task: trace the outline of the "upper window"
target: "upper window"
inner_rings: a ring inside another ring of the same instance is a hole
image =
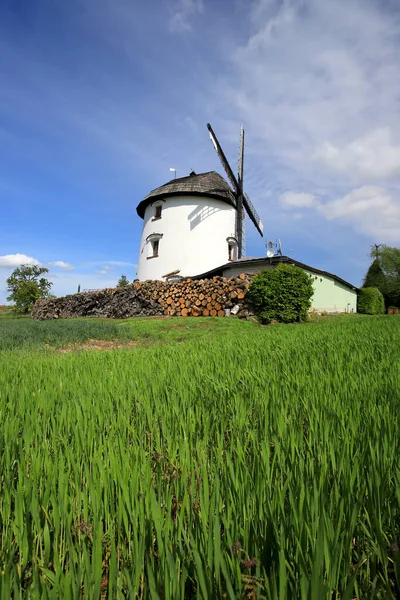
[[[153,210],[154,211],[153,214],[152,221],[157,220],[162,218],[162,208],[164,201],[165,200],[158,200],[152,204]]]

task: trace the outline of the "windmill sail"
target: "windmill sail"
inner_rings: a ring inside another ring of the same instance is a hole
[[[238,182],[231,168],[221,147],[210,124],[206,124],[209,131],[210,138],[219,157],[222,165],[230,181],[232,186],[234,189],[235,193],[237,193],[238,186]]]
[[[261,236],[263,236],[263,224],[255,208],[247,194],[245,192],[244,197],[244,201],[243,203],[247,213]]]
[[[245,216],[243,208],[243,183],[244,161],[244,130],[242,126],[241,127],[239,154],[238,165],[238,177],[237,200],[236,227],[236,232],[238,247],[238,258],[241,258],[244,253],[245,255],[245,247],[244,230]]]
[[[244,237],[243,233],[244,227],[244,208],[260,235],[263,236],[263,225],[259,216],[248,196],[244,193],[243,188],[244,156],[244,130],[241,126],[241,134],[239,155],[238,168],[238,178],[236,178],[229,164],[214,132],[210,124],[207,124],[210,138],[219,157],[222,165],[230,181],[233,188],[236,200],[237,215],[236,218],[236,234],[238,245],[238,257],[240,258],[244,252]]]

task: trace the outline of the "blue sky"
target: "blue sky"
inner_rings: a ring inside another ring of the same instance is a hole
[[[394,1],[348,0],[103,0],[0,0],[0,304],[6,302],[6,278],[21,261],[47,265],[56,295],[76,292],[77,287],[100,288],[114,285],[121,274],[135,278],[142,222],[136,215],[136,204],[152,189],[170,180],[169,167],[176,167],[178,176],[215,169],[223,174],[205,125],[211,122],[233,167],[236,163],[240,122],[246,129],[245,188],[264,222],[264,239],[247,223],[247,255],[262,256],[268,239],[282,239],[284,253],[359,285],[369,264],[369,248],[372,243],[400,244],[400,9]]]

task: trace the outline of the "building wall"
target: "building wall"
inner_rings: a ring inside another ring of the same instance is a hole
[[[328,276],[319,274],[305,270],[308,275],[311,276],[314,289],[314,294],[311,301],[312,307],[319,312],[325,311],[330,313],[337,312],[356,312],[357,308],[357,292],[349,287]],[[267,264],[242,267],[239,264],[234,266],[230,269],[226,269],[223,273],[224,277],[238,276],[242,272],[249,274],[255,274],[267,268],[274,268],[273,265]]]
[[[155,208],[150,204],[145,211],[138,263],[137,278],[141,281],[149,279],[158,280],[171,271],[180,270],[179,275],[185,276],[200,274],[228,261],[228,244],[226,238],[235,236],[235,208],[226,203],[215,199],[192,196],[167,197],[162,207],[161,219],[153,220]],[[146,242],[146,238],[152,234],[162,234],[159,243],[158,258],[148,258],[152,253],[152,247],[150,242]]]
[[[232,263],[232,268],[226,269],[222,272],[223,277],[237,277],[243,272],[250,275],[254,275],[263,270],[269,268],[273,268],[272,265],[259,265],[249,266],[243,267],[245,266],[240,266],[240,263],[236,265],[236,264]]]
[[[314,294],[312,300],[312,307],[321,312],[356,312],[357,308],[357,295],[356,291],[351,289],[333,278],[311,272],[305,271],[311,277],[314,289]]]

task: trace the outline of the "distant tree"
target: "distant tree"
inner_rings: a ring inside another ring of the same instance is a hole
[[[383,245],[380,249],[380,258],[382,269],[386,278],[386,286],[387,284],[385,301],[387,306],[393,306],[400,307],[400,249]]]
[[[376,287],[364,287],[360,289],[357,301],[357,312],[363,314],[367,314],[372,315],[381,314],[385,313],[385,308],[384,297],[380,290]]]
[[[125,286],[129,284],[129,281],[125,275],[122,275],[118,281],[117,286],[117,287],[121,287]]]
[[[387,284],[386,277],[383,271],[379,258],[375,258],[369,268],[364,279],[363,283],[363,287],[367,288],[372,287],[378,288],[383,295],[385,295],[386,291]]]
[[[374,245],[371,250],[371,257],[374,260],[369,268],[364,280],[363,287],[376,287],[380,290],[384,297],[386,307],[393,306],[400,307],[400,249],[384,245]]]
[[[25,313],[29,313],[36,301],[41,298],[47,298],[51,296],[50,289],[53,284],[45,278],[40,276],[48,272],[47,268],[34,265],[24,264],[14,270],[10,276],[6,281],[7,285],[7,290],[11,293],[6,299],[14,303],[14,309],[18,312]]]

